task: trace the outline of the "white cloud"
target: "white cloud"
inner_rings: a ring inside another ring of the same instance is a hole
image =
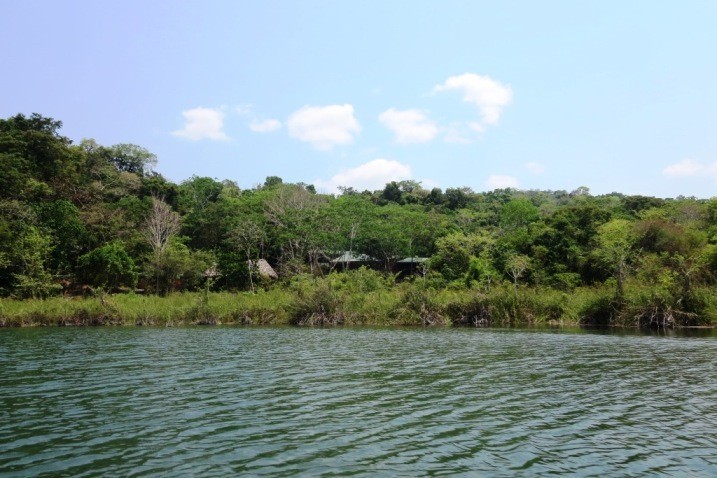
[[[395,141],[402,144],[417,143],[423,143],[433,140],[438,133],[439,129],[435,123],[428,119],[424,113],[416,109],[402,110],[398,110],[392,108],[378,115],[381,123],[382,123],[395,134]]]
[[[540,164],[536,162],[529,162],[524,165],[526,169],[527,169],[532,173],[536,175],[542,174],[544,171],[544,167]]]
[[[670,165],[663,169],[663,175],[670,177],[687,177],[712,172],[714,174],[715,164],[709,166],[692,159],[686,158],[674,164]]]
[[[472,140],[468,138],[464,135],[459,127],[449,127],[446,131],[443,140],[447,143],[465,144],[469,144],[473,142]]]
[[[354,109],[351,104],[333,105],[320,107],[306,106],[293,113],[287,121],[288,132],[291,137],[310,143],[316,148],[322,150],[329,150],[338,145],[347,145],[352,143],[355,135],[361,131],[360,124],[354,116]]]
[[[485,126],[478,122],[468,122],[468,127],[472,130],[478,133],[483,133],[485,130]]]
[[[514,177],[505,175],[490,175],[485,184],[489,190],[509,188],[518,188],[519,184],[518,180]]]
[[[248,116],[253,114],[254,109],[254,105],[252,104],[244,104],[235,107],[235,111],[238,115],[243,116]]]
[[[376,159],[353,168],[345,170],[333,176],[327,181],[319,179],[314,182],[317,188],[334,193],[338,192],[338,186],[354,187],[357,190],[362,191],[367,189],[372,191],[383,188],[387,182],[398,181],[412,178],[412,172],[410,166],[398,162],[394,160],[380,159]]]
[[[216,140],[228,140],[229,138],[223,131],[224,114],[221,110],[217,109],[199,107],[192,109],[186,110],[182,112],[186,123],[182,129],[171,132],[172,135],[185,138],[194,141],[205,139]]]
[[[478,109],[481,115],[481,123],[477,123],[481,131],[484,125],[496,124],[500,117],[503,108],[512,102],[512,91],[510,87],[488,77],[470,73],[466,73],[462,75],[449,77],[443,84],[436,85],[432,91],[439,92],[451,90],[457,90],[463,93],[462,101],[474,104]]]
[[[261,133],[272,132],[277,130],[281,128],[282,126],[281,122],[275,119],[269,119],[261,121],[257,119],[253,119],[249,126],[251,131]]]

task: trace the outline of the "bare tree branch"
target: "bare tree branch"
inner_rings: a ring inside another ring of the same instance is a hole
[[[152,248],[155,256],[161,256],[165,251],[170,239],[179,232],[181,225],[180,215],[173,211],[170,206],[161,199],[157,197],[152,197],[152,210],[146,222],[146,226],[142,233],[143,236],[148,242]]]

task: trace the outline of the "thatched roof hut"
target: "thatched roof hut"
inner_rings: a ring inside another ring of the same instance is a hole
[[[251,269],[258,271],[260,277],[274,279],[278,279],[278,275],[268,262],[264,259],[259,259],[256,261],[252,260],[248,261],[248,264]]]

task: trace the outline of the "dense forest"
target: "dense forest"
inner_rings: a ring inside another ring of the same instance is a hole
[[[339,195],[318,194],[312,184],[287,184],[278,176],[268,177],[260,186],[242,190],[232,181],[196,176],[175,185],[153,170],[157,157],[143,147],[131,144],[103,146],[88,138],[76,144],[60,134],[62,122],[36,114],[18,115],[0,121],[0,296],[15,299],[106,293],[165,295],[181,291],[245,291],[300,288],[296,283],[313,283],[322,312],[337,314],[341,310],[321,302],[350,283],[361,282],[369,293],[377,287],[400,289],[401,298],[393,307],[415,302],[425,317],[449,317],[451,321],[492,319],[496,297],[513,303],[504,306],[503,316],[525,316],[528,298],[537,291],[556,297],[551,308],[590,290],[590,298],[579,305],[573,319],[586,323],[612,323],[680,325],[711,324],[717,303],[713,289],[717,276],[717,201],[687,197],[668,199],[620,194],[592,195],[586,186],[569,191],[530,191],[507,189],[477,193],[466,187],[426,190],[416,181],[391,182],[378,191],[358,191],[346,186]],[[465,298],[458,309],[434,308],[439,291],[451,291]],[[255,266],[263,258],[277,270],[279,280],[269,281]],[[417,258],[411,273],[397,273],[397,263],[408,258]],[[343,273],[357,257],[369,267]],[[535,314],[551,317],[549,308]]]

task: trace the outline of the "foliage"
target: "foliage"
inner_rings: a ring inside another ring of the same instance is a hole
[[[483,257],[476,257],[474,256],[470,258],[468,270],[466,273],[465,278],[466,286],[470,288],[474,283],[479,285],[482,288],[488,291],[494,283],[498,281],[499,277],[498,273],[494,268],[490,261]]]
[[[16,265],[16,272],[12,274],[15,281],[14,287],[17,294],[22,297],[43,298],[59,291],[61,287],[54,279],[47,267],[48,260],[51,250],[51,239],[36,227],[30,226],[25,229],[16,242],[10,261]]]
[[[513,229],[527,226],[532,223],[538,221],[539,217],[539,210],[530,200],[523,198],[518,198],[510,201],[502,208],[500,216],[500,226],[506,229]]]
[[[343,296],[338,291],[334,289],[329,281],[321,279],[317,279],[312,288],[307,288],[301,287],[297,289],[297,295],[296,300],[290,310],[290,323],[294,325],[309,325],[313,326],[330,325],[339,325],[343,324],[345,319],[342,307],[343,303]]]
[[[260,187],[242,190],[232,181],[195,176],[175,185],[153,170],[157,157],[141,146],[129,144],[101,145],[89,138],[76,145],[60,134],[62,122],[36,114],[19,114],[0,121],[0,296],[45,299],[63,289],[68,295],[80,291],[82,283],[109,289],[128,288],[169,295],[176,291],[254,291],[257,297],[285,293],[295,298],[280,302],[290,308],[296,323],[374,323],[466,323],[477,316],[498,324],[564,320],[644,326],[673,326],[709,323],[714,315],[713,289],[717,282],[717,199],[676,198],[669,199],[613,194],[594,196],[585,185],[571,191],[521,191],[509,188],[477,193],[465,187],[424,189],[416,180],[393,181],[373,192],[343,187],[339,196],[316,193],[315,187],[269,175]],[[233,320],[252,323],[288,319],[289,314],[259,302],[218,315],[212,302],[194,302],[184,312],[186,322]],[[256,278],[248,265],[265,258],[282,276],[281,284],[256,287]],[[368,268],[335,274],[341,267],[331,260],[345,253],[376,259]],[[430,269],[414,277],[404,272],[396,284],[399,261],[409,257],[428,257]],[[114,311],[101,309],[107,324],[117,319]],[[559,302],[569,292],[568,306]],[[152,317],[137,319],[150,324]]]
[[[443,313],[437,299],[435,291],[429,288],[412,286],[404,288],[398,301],[390,314],[395,323],[408,325],[417,322],[424,326],[430,326],[450,324],[450,322]]]
[[[475,252],[475,242],[468,236],[462,233],[457,232],[444,236],[436,241],[436,252],[432,257],[430,265],[431,269],[439,272],[448,280],[453,280],[464,276],[468,271],[470,264],[471,258]]]
[[[515,294],[517,297],[518,291],[518,281],[526,272],[530,268],[531,264],[530,258],[528,256],[520,254],[512,254],[506,262],[506,275],[507,273],[513,281]]]
[[[621,300],[624,292],[623,285],[626,277],[628,265],[632,258],[636,241],[636,235],[634,230],[634,226],[630,221],[623,219],[614,219],[599,227],[596,239],[598,246],[595,250],[596,257],[600,260],[611,270],[616,282],[616,291],[615,296],[617,300]]]
[[[93,286],[97,286],[112,290],[121,287],[135,288],[138,277],[136,265],[125,249],[122,243],[115,241],[104,245],[80,257],[78,265],[79,270],[85,282]]]
[[[162,254],[160,261],[154,260],[154,255],[145,265],[145,276],[149,281],[147,285],[153,288],[154,292],[160,294],[166,294],[173,291],[194,290],[201,288],[205,281],[205,272],[214,264],[214,256],[210,253],[203,251],[193,251],[180,240],[176,238],[171,241]]]

